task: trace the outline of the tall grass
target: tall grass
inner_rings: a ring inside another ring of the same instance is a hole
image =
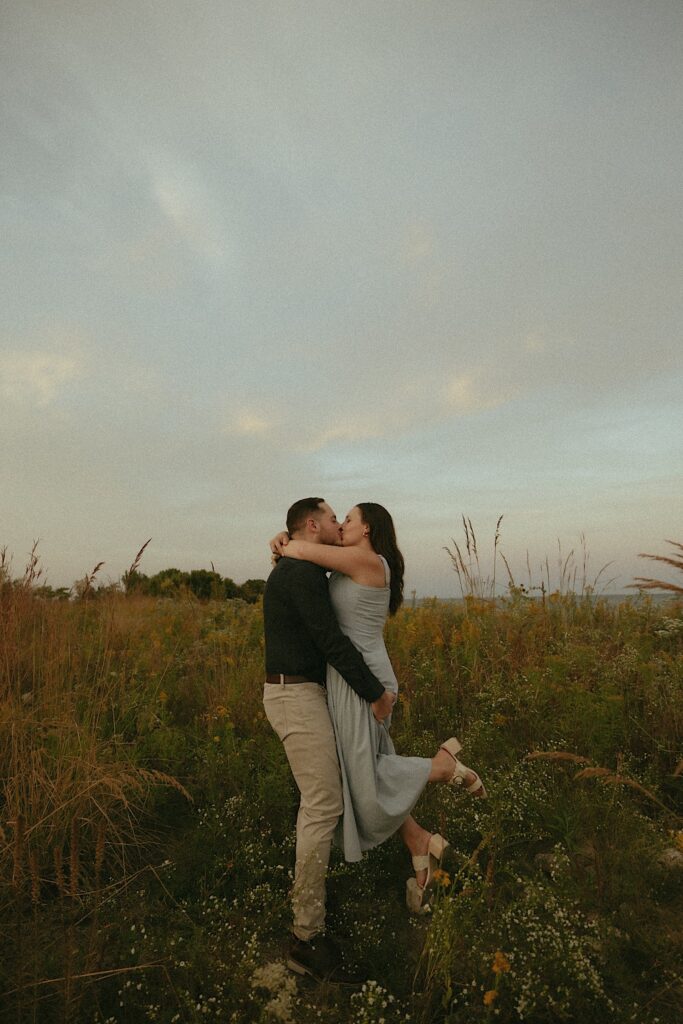
[[[387,641],[402,691],[392,731],[399,752],[430,755],[445,736],[457,733],[492,795],[485,805],[438,787],[427,791],[417,811],[420,821],[449,835],[459,867],[444,878],[431,919],[409,920],[402,898],[409,867],[399,843],[389,841],[356,866],[332,861],[329,924],[373,984],[353,994],[327,987],[294,989],[278,968],[287,923],[297,797],[282,749],[264,719],[261,705],[263,642],[260,608],[235,601],[167,600],[109,591],[92,600],[92,585],[75,601],[45,601],[34,588],[41,572],[35,557],[20,580],[11,581],[6,558],[0,584],[0,907],[5,925],[0,947],[0,1004],[8,1021],[168,1022],[205,1020],[331,1022],[426,1022],[604,1020],[675,1023],[681,991],[680,887],[675,855],[683,843],[680,797],[683,723],[683,622],[681,604],[657,607],[647,598],[619,605],[541,589],[538,601],[514,583],[497,601],[479,569],[471,523],[457,556],[465,602],[402,609],[387,625]]]
[[[675,549],[669,556],[641,553],[639,557],[655,561],[683,572],[683,544],[668,540],[667,543]],[[632,586],[642,590],[662,590],[677,594],[683,594],[683,585],[672,581],[667,581],[650,577],[638,577]]]
[[[581,597],[589,597],[607,589],[614,580],[603,578],[612,563],[605,563],[591,579],[589,569],[590,556],[585,533],[580,533],[578,553],[574,547],[565,553],[558,538],[555,568],[551,569],[550,558],[546,555],[534,571],[529,551],[526,552],[526,582],[515,578],[509,562],[501,548],[501,527],[503,516],[499,516],[495,528],[491,553],[491,571],[484,576],[476,532],[470,518],[461,515],[464,541],[451,540],[452,547],[444,547],[457,578],[462,599],[496,599],[501,580],[497,576],[499,559],[503,564],[507,580],[507,591],[512,595],[531,596],[538,593],[544,601],[547,594]]]

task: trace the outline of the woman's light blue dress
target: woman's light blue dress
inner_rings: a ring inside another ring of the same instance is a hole
[[[389,720],[381,725],[374,718],[370,704],[355,693],[334,668],[328,665],[326,681],[329,711],[335,731],[343,784],[344,811],[335,837],[341,846],[347,861],[360,861],[363,852],[381,843],[395,832],[410,813],[427,783],[431,768],[430,758],[397,756],[388,730]],[[330,578],[330,597],[341,628],[363,655],[366,664],[388,690],[398,692],[398,686],[384,642],[383,629],[389,608],[390,586],[374,587],[357,584],[349,577],[335,571]],[[389,581],[389,567],[383,557],[385,580]]]

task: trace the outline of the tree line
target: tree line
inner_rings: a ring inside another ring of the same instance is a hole
[[[34,596],[48,600],[93,599],[117,592],[128,595],[135,594],[169,598],[179,598],[190,594],[201,600],[231,600],[238,599],[250,604],[256,603],[264,592],[265,579],[248,579],[242,584],[238,584],[228,577],[223,577],[217,572],[203,569],[184,571],[174,568],[167,568],[151,576],[135,571],[125,573],[120,582],[96,585],[93,578],[93,574],[75,582],[72,587],[55,587],[45,584],[33,584],[30,588]],[[3,584],[0,578],[0,590],[3,585],[10,587],[23,585],[23,581],[7,581]]]
[[[129,569],[115,582],[103,583],[96,580],[105,562],[99,561],[92,570],[70,587],[53,587],[44,582],[45,575],[38,553],[38,540],[34,543],[22,576],[13,578],[11,558],[6,547],[0,547],[0,595],[5,589],[22,588],[31,592],[34,596],[47,600],[85,599],[112,593],[137,594],[173,598],[191,594],[200,600],[242,600],[250,604],[256,603],[265,591],[265,579],[249,579],[240,585],[216,572],[212,561],[211,570],[199,569],[184,571],[171,567],[150,576],[138,571],[141,559],[152,538],[142,545]]]
[[[135,593],[163,597],[176,597],[188,592],[194,594],[200,600],[242,599],[248,603],[255,603],[263,593],[265,586],[265,579],[248,579],[242,584],[238,584],[228,577],[223,577],[214,570],[196,569],[188,572],[173,568],[166,568],[151,577],[136,570],[130,571],[124,575],[122,582],[126,593]]]

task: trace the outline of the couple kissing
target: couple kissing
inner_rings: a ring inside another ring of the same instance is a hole
[[[351,980],[342,965],[341,950],[325,932],[325,884],[332,839],[336,837],[347,861],[359,861],[364,853],[397,832],[411,855],[415,875],[407,880],[406,899],[409,910],[421,914],[429,903],[435,876],[449,845],[444,838],[421,827],[410,813],[428,782],[461,785],[475,797],[487,796],[479,775],[457,760],[461,745],[454,736],[443,743],[433,758],[397,755],[388,729],[399,688],[384,642],[383,629],[387,615],[393,615],[402,604],[404,565],[390,514],[379,504],[365,501],[353,507],[341,524],[325,499],[312,497],[296,501],[287,512],[286,530],[270,540],[275,565],[267,581],[264,596],[266,675],[263,698],[266,717],[282,742],[300,797],[296,831],[296,861],[292,894],[293,926],[286,964],[296,972],[331,981]]]

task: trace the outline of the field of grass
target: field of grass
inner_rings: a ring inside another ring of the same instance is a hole
[[[478,802],[446,787],[430,787],[415,811],[419,821],[451,839],[460,867],[444,878],[431,916],[411,919],[403,902],[410,861],[398,840],[390,840],[358,865],[346,865],[335,852],[329,882],[329,926],[368,981],[358,990],[299,982],[281,966],[287,932],[297,797],[282,748],[261,712],[263,641],[260,605],[114,593],[69,602],[40,600],[29,586],[5,582],[0,589],[0,880],[0,1008],[10,1022],[353,1022],[584,1022],[605,1021],[671,1024],[680,1020],[683,1000],[683,803],[681,799],[683,710],[683,607],[641,599],[619,606],[557,593],[532,602],[519,589],[497,603],[472,597],[459,605],[428,603],[402,610],[387,626],[387,642],[402,689],[392,731],[398,752],[432,756],[439,741],[455,733],[486,782],[491,799]]]

